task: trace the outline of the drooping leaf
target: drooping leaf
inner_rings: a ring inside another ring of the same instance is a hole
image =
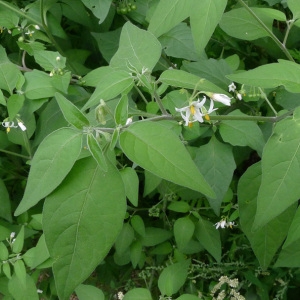
[[[152,33],[141,29],[129,22],[126,22],[121,32],[119,48],[115,55],[112,58],[110,62],[110,66],[115,68],[122,69],[128,71],[141,73],[145,70],[151,71],[157,63],[160,57],[161,53],[161,45]]]
[[[70,124],[79,129],[82,129],[89,126],[89,122],[87,118],[85,116],[75,105],[62,95],[59,93],[55,93],[55,97],[63,114],[65,118]]]
[[[300,93],[300,67],[297,63],[289,61],[279,59],[277,63],[273,63],[261,66],[249,71],[243,72],[236,74],[228,75],[227,78],[238,83],[245,84],[257,87],[266,88],[275,88],[281,85],[285,87],[287,91],[294,93]]]
[[[221,241],[219,232],[214,225],[214,224],[202,218],[200,218],[198,223],[196,224],[195,231],[195,235],[198,240],[203,247],[215,258],[217,262],[220,262],[221,258]]]
[[[112,246],[122,227],[126,208],[125,194],[122,180],[116,168],[108,162],[108,172],[102,171],[92,157],[88,157],[78,161],[57,190],[46,198],[44,206],[43,225],[46,242],[51,256],[54,260],[53,269],[56,285],[59,297],[63,300],[67,299],[76,287],[86,279],[95,268],[104,258]]]
[[[175,135],[173,131],[162,125],[154,122],[138,122],[133,124],[120,134],[120,145],[127,157],[140,166],[145,169],[162,178],[177,184],[193,189],[213,198],[216,196],[192,160],[189,154],[177,136]]]
[[[216,194],[216,199],[208,199],[212,208],[213,208],[216,214],[219,215],[222,201],[227,191],[232,180],[233,173],[236,167],[231,147],[223,143],[219,142],[215,136],[213,136],[208,144],[202,146],[196,149],[196,155],[194,160],[199,169]]]
[[[257,229],[279,215],[300,198],[300,187],[298,183],[300,180],[300,167],[298,162],[300,158],[300,138],[298,133],[300,128],[300,107],[294,111],[294,116],[285,119],[277,123],[274,129],[273,135],[269,139],[265,145],[262,157],[262,182],[259,190],[257,204],[258,202],[255,220],[253,227]]]
[[[255,214],[257,207],[257,198],[258,192],[261,182],[261,161],[249,167],[239,180],[237,194],[238,192],[238,198],[240,222],[241,228],[249,240],[252,248],[262,268],[267,269],[275,254],[285,238],[295,212],[295,205],[287,210],[261,228],[254,232],[252,230]]]
[[[43,140],[35,154],[32,160],[28,180],[23,198],[15,212],[15,216],[24,212],[28,209],[33,206],[50,193],[59,185],[71,169],[80,154],[81,148],[82,133],[70,128],[62,128],[52,133]]]
[[[200,1],[196,1],[192,7],[191,6],[190,20],[192,32],[196,49],[199,55],[203,52],[215,29],[221,19],[224,11],[228,1],[220,0],[202,0]]]
[[[184,284],[188,274],[188,268],[190,264],[190,260],[186,260],[170,265],[163,270],[158,279],[158,286],[160,291],[162,295],[171,296],[179,291],[179,290],[183,285]]]

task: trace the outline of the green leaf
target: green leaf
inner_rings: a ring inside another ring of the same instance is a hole
[[[50,255],[54,260],[53,269],[58,295],[61,300],[67,299],[76,287],[86,279],[95,268],[104,258],[112,246],[121,230],[126,209],[125,193],[122,180],[116,168],[108,162],[108,172],[103,172],[91,156],[78,161],[58,189],[45,199],[43,214],[43,223],[46,242]]]
[[[115,116],[115,121],[116,125],[125,125],[128,118],[128,97],[127,95],[123,95],[120,99],[115,109],[114,118]]]
[[[195,235],[198,240],[205,249],[215,258],[217,262],[221,262],[221,243],[219,231],[215,228],[214,224],[201,218],[200,218],[198,223],[196,224]]]
[[[97,140],[92,133],[87,135],[87,145],[90,152],[100,168],[104,171],[106,172],[108,170],[106,160],[104,155],[102,149]]]
[[[177,297],[176,300],[199,300],[199,297],[198,297],[194,295],[186,294],[181,295],[178,299]]]
[[[145,227],[143,219],[138,215],[134,215],[131,219],[130,221],[132,226],[136,233],[137,232],[140,236],[144,237],[145,235]]]
[[[136,268],[140,261],[142,256],[143,251],[143,247],[141,242],[138,240],[135,241],[134,240],[130,246],[130,258],[133,268]]]
[[[51,71],[60,69],[64,69],[66,64],[66,58],[61,56],[59,52],[57,52],[41,50],[42,51],[34,51],[34,57],[36,62],[46,71]]]
[[[231,146],[223,143],[219,142],[215,136],[213,136],[208,144],[204,145],[200,147],[195,150],[196,155],[194,160],[199,169],[216,194],[216,199],[208,199],[211,206],[217,215],[219,215],[220,211],[221,204],[226,193],[232,180],[234,170],[236,166]]]
[[[201,78],[193,74],[180,70],[167,70],[163,72],[159,78],[159,81],[166,84],[177,87],[185,88],[190,89],[194,89],[209,92],[225,94],[229,95],[227,92],[220,88],[216,85],[210,82],[204,78]]]
[[[134,288],[127,292],[124,297],[123,300],[152,300],[151,294],[148,289],[142,288]]]
[[[14,94],[10,96],[7,101],[7,106],[9,117],[11,120],[14,119],[21,109],[24,103],[25,98],[24,95],[16,94]]]
[[[13,253],[17,254],[21,252],[23,248],[24,242],[24,226],[22,226],[19,232],[16,237],[14,242],[12,246],[12,249]]]
[[[158,286],[160,291],[162,295],[172,296],[174,294],[178,292],[185,282],[187,278],[189,265],[190,265],[190,260],[186,260],[170,265],[163,270],[158,279]]]
[[[112,0],[100,0],[102,1],[94,0],[81,0],[84,5],[89,8],[92,12],[99,20],[99,24],[103,23],[103,22],[108,14],[110,8],[112,3]]]
[[[292,11],[293,15],[293,19],[296,20],[300,18],[300,2],[297,0],[287,0],[287,4],[290,10]]]
[[[261,66],[249,71],[231,75],[228,75],[227,78],[238,83],[245,84],[252,86],[264,88],[275,88],[282,85],[286,88],[287,91],[294,93],[300,93],[300,67],[297,63],[289,61],[279,59],[277,63],[273,63]]]
[[[119,48],[115,55],[112,58],[110,62],[110,66],[116,68],[121,69],[132,72],[137,72],[141,74],[146,68],[150,73],[154,67],[157,63],[160,57],[161,53],[161,45],[152,33],[141,29],[129,22],[126,22],[121,32]]]
[[[14,271],[22,286],[22,287],[26,288],[26,271],[25,266],[22,260],[18,260],[13,264],[14,268]]]
[[[62,181],[71,169],[78,157],[81,151],[81,147],[82,133],[70,128],[62,128],[47,136],[41,143],[32,160],[28,180],[22,200],[15,212],[15,215],[19,215],[29,209],[54,190]]]
[[[85,116],[75,105],[62,95],[59,93],[55,93],[55,97],[64,116],[67,122],[79,129],[82,129],[89,126],[89,122],[87,118]]]
[[[198,170],[186,149],[174,132],[161,124],[153,122],[138,122],[133,124],[120,134],[120,146],[127,157],[143,168],[162,178],[177,184],[193,189],[213,198],[215,195],[210,186],[208,185],[203,176]]]
[[[96,287],[91,285],[86,285],[80,284],[75,290],[77,296],[79,300],[105,300],[105,297],[102,291]]]
[[[270,35],[266,29],[259,23],[249,11],[244,8],[239,8],[228,11],[224,14],[220,23],[220,27],[229,35],[236,38],[246,40],[254,40],[260,38],[265,37]],[[274,19],[281,21],[286,21],[286,17],[284,13],[278,10],[273,9],[269,8],[263,8],[251,7],[251,9],[255,14],[265,25],[272,32],[273,23]]]
[[[132,227],[131,227],[129,223],[124,223],[121,231],[116,240],[115,244],[115,248],[118,255],[121,255],[125,253],[129,248],[129,247],[134,240],[134,231]]]
[[[137,206],[138,204],[138,197],[139,183],[139,179],[136,172],[132,168],[128,167],[121,170],[120,171],[121,176],[124,183],[125,188],[125,192],[127,197],[131,203],[132,205]]]
[[[104,66],[95,69],[90,72],[82,79],[85,85],[95,87],[108,76],[113,73],[117,72],[119,71],[115,69],[110,66]]]
[[[300,186],[298,183],[300,180],[299,163],[298,162],[300,158],[300,139],[299,135],[300,125],[300,108],[297,108],[294,112],[294,116],[285,119],[277,123],[274,129],[273,135],[269,139],[265,145],[262,157],[262,181],[260,189],[259,188],[257,210],[253,229],[257,229],[279,215],[300,198]]]
[[[222,121],[220,125],[220,133],[224,141],[234,146],[248,146],[257,151],[261,155],[263,148],[265,144],[264,138],[261,130],[255,122],[251,121],[227,120],[229,121]],[[227,115],[238,116],[246,116],[238,110],[236,110]]]
[[[183,58],[189,60],[198,60],[198,56],[196,52],[192,35],[191,30],[186,23],[180,23],[169,31],[161,36],[159,40],[165,53],[169,56],[179,58]]]
[[[175,240],[177,244],[179,249],[183,247],[191,240],[194,233],[195,227],[194,223],[193,223],[189,217],[182,217],[184,218],[179,218],[175,221],[174,226],[174,234]]]
[[[258,192],[261,182],[261,161],[249,167],[239,180],[237,192],[238,194],[238,198],[240,222],[241,227],[244,233],[245,233],[251,244],[252,249],[263,269],[267,269],[273,258],[276,252],[281,245],[286,236],[287,232],[288,231],[295,212],[295,206],[293,206],[281,214],[276,218],[267,223],[267,224],[253,233],[252,228],[257,207],[257,198]]]
[[[133,86],[134,80],[131,75],[127,71],[119,70],[112,73],[110,73],[101,81],[100,81],[91,97],[81,110],[85,110],[100,103],[100,99],[107,100],[113,99],[124,91],[129,89]]]
[[[145,236],[143,236],[142,243],[144,246],[149,247],[157,245],[169,239],[172,235],[172,233],[171,232],[160,228],[152,227],[146,227],[145,234]]]
[[[0,260],[2,261],[6,261],[8,259],[9,255],[8,249],[7,248],[3,242],[0,242]]]
[[[168,210],[174,211],[177,212],[186,213],[190,211],[191,209],[190,205],[187,202],[183,201],[175,201],[177,202],[173,202],[168,206]]]
[[[194,3],[194,1],[186,0],[161,0],[158,4],[153,15],[150,20],[148,30],[153,33],[157,37],[158,37],[167,32],[184,20],[189,16]]]
[[[16,86],[19,79],[22,75],[20,71],[17,66],[10,62],[10,60],[8,59],[4,48],[0,45],[0,89],[6,90],[11,96],[13,93],[13,91]]]
[[[0,217],[7,220],[8,222],[12,222],[11,209],[11,204],[9,195],[5,185],[2,179],[0,179],[0,196],[1,194],[0,201],[0,207],[1,205],[0,213]]]
[[[202,0],[200,1],[196,1],[192,7],[191,10],[190,20],[192,32],[196,49],[200,55],[204,50],[212,35],[222,16],[228,1],[220,0]]]
[[[26,275],[26,283],[24,287],[20,279],[14,274],[11,279],[8,283],[8,288],[10,293],[13,297],[13,299],[18,300],[37,300],[39,299],[36,285],[32,277],[27,274]]]

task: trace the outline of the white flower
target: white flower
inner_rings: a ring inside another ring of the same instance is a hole
[[[222,103],[227,106],[230,106],[231,104],[231,97],[230,99],[227,95],[223,94],[213,93],[211,93],[207,95],[213,100],[221,103]]]
[[[27,35],[32,36],[33,32],[34,33],[33,29],[31,32],[29,29],[24,33]]]
[[[118,300],[122,300],[124,298],[124,294],[122,292],[118,292],[117,296],[118,298]]]
[[[128,118],[126,121],[126,125],[128,125],[132,123],[132,117]]]
[[[215,224],[217,230],[219,227],[224,228],[225,228],[227,223],[226,220],[222,219],[222,220],[218,222]]]
[[[207,120],[211,119],[209,118],[209,114],[218,109],[219,108],[214,108],[214,103],[211,99],[211,101],[210,105],[209,110],[206,110],[206,109],[203,105],[200,109],[201,112],[206,120]]]
[[[233,82],[227,87],[229,88],[229,92],[235,92],[236,88],[235,84]]]
[[[40,30],[40,29],[39,25],[34,25],[34,26],[36,30]]]
[[[60,55],[59,57],[58,55],[56,58],[56,61],[60,61],[61,59]]]
[[[43,290],[37,289],[37,292],[38,294],[42,294],[43,292]]]
[[[181,115],[183,119],[185,122],[185,126],[187,126],[191,123],[197,121],[201,123],[203,123],[204,122],[203,117],[203,115],[200,110],[203,106],[206,100],[205,96],[202,101],[199,100],[191,102],[190,105],[179,109],[180,108],[175,108],[176,111],[181,113]]]
[[[18,121],[18,125],[22,131],[25,131],[27,129],[25,125],[20,121]]]
[[[238,100],[242,100],[242,94],[241,93],[237,93],[236,95],[238,99]]]
[[[14,238],[16,233],[15,232],[11,232],[10,237],[12,240]]]

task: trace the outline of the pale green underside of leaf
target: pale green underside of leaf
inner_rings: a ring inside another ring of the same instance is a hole
[[[143,69],[148,69],[148,71],[151,71],[157,63],[160,57],[161,53],[161,46],[159,42],[154,35],[150,32],[141,29],[129,22],[127,22],[123,27],[121,32],[119,48],[118,50],[112,58],[110,62],[110,66],[119,69],[128,70],[132,72],[137,71],[141,73]]]
[[[92,157],[89,157],[78,161],[58,189],[48,197],[46,199],[43,214],[43,227],[46,240],[50,255],[54,260],[53,269],[58,295],[61,300],[69,299],[70,295],[77,286],[86,279],[95,268],[104,258],[112,246],[122,227],[126,209],[126,204],[124,188],[122,180],[116,168],[109,163],[107,172],[102,171]]]
[[[160,82],[173,86],[182,88],[193,89],[209,92],[225,94],[226,94],[230,95],[225,91],[209,81],[204,78],[201,78],[197,76],[187,72],[180,70],[165,70],[161,75],[159,79]]]
[[[257,204],[257,196],[261,181],[261,162],[257,163],[248,168],[239,181],[238,188],[238,198],[240,222],[243,231],[249,240],[252,248],[262,268],[265,269],[269,266],[277,250],[280,246],[285,238],[294,214],[295,212],[295,205],[281,214],[275,219],[270,221],[266,225],[254,232],[252,230]]]
[[[173,131],[162,125],[154,122],[141,122],[132,124],[130,127],[120,134],[120,146],[128,158],[143,168],[164,179],[200,192],[210,197],[214,198],[215,194],[205,180],[203,176],[197,168],[182,143]]]
[[[300,139],[299,135],[300,127],[300,108],[297,108],[294,113],[293,117],[285,119],[276,124],[273,135],[269,139],[264,148],[262,159],[262,183],[258,195],[258,203],[254,226],[255,229],[259,228],[280,214],[300,198],[300,167],[299,163],[300,159]]]
[[[282,85],[286,88],[287,91],[294,93],[300,93],[300,67],[297,63],[284,60],[278,60],[278,63],[273,63],[266,65],[261,66],[249,71],[231,75],[227,75],[226,77],[235,82],[252,86],[266,88],[275,88]]]
[[[258,21],[244,8],[238,8],[225,13],[223,15],[222,19],[220,23],[220,27],[229,35],[233,37],[245,40],[253,40],[270,35]],[[272,30],[273,20],[285,21],[286,18],[284,13],[274,9],[266,8],[261,8],[251,7],[252,10],[258,17],[268,28],[271,32]]]
[[[15,212],[15,216],[24,212],[36,204],[54,190],[62,181],[71,169],[79,155],[81,150],[81,146],[82,134],[74,129],[68,128],[62,128],[47,136],[40,145],[32,160],[28,180],[23,198]]]

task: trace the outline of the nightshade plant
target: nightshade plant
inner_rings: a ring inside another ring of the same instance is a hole
[[[0,147],[0,218],[0,297],[5,300],[66,299],[119,299],[128,300],[175,299],[182,300],[215,299],[297,299],[300,288],[300,213],[297,205],[300,195],[300,65],[300,0],[135,0],[60,0],[0,1],[0,112],[1,116]]]

